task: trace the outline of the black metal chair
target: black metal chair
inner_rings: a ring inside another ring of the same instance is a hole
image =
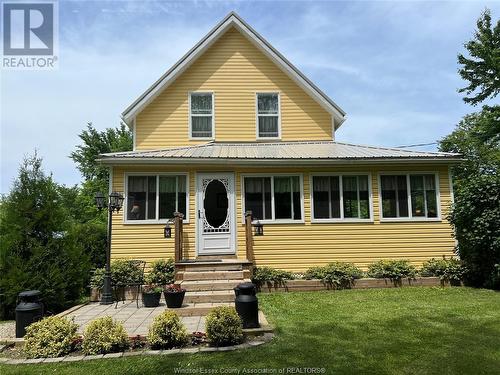
[[[117,306],[121,294],[121,298],[123,304],[125,300],[125,287],[136,287],[136,304],[138,309],[139,307],[138,299],[139,301],[139,296],[142,292],[142,288],[145,282],[145,270],[146,262],[142,260],[137,260],[135,259],[130,261],[139,271],[139,274],[137,279],[130,282],[122,283],[117,283],[113,280],[111,280],[111,283],[115,297],[115,310]],[[118,293],[120,289],[124,292],[119,295]]]

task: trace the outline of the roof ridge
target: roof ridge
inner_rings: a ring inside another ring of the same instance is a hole
[[[347,142],[343,142],[333,141],[338,144],[356,147],[361,147],[382,150],[391,150],[410,153],[436,154],[437,155],[459,155],[458,153],[454,153],[437,151],[428,151],[412,150],[408,150],[404,148],[393,147],[381,146],[377,146],[361,144],[356,144]]]
[[[133,150],[120,152],[110,153],[104,153],[99,155],[107,155],[105,156],[114,155],[123,155],[131,153],[149,153],[167,151],[176,151],[186,149],[209,146],[210,144],[214,143],[212,140],[211,142],[200,144],[193,145],[179,146],[163,148],[156,149],[140,150]]]

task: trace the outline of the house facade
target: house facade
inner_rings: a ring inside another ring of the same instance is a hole
[[[453,255],[455,242],[446,216],[453,198],[449,167],[460,159],[455,154],[355,145],[335,141],[335,133],[345,120],[345,112],[237,15],[232,13],[225,18],[128,108],[123,112],[123,120],[133,129],[134,151],[101,155],[101,163],[110,167],[110,190],[124,193],[124,209],[113,217],[112,258],[134,258],[149,261],[174,256],[174,238],[164,238],[164,228],[176,212],[184,213],[182,258],[191,261],[222,258],[247,259],[245,213],[251,210],[253,221],[263,224],[264,236],[253,236],[253,262],[258,266],[269,266],[298,272],[334,261],[352,262],[363,268],[380,259],[407,259],[417,265],[430,258]]]

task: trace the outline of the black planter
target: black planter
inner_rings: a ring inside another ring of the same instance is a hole
[[[172,292],[168,291],[164,291],[165,300],[168,308],[178,308],[182,307],[183,302],[185,294],[185,290],[181,291]]]
[[[143,292],[142,295],[144,307],[158,307],[160,302],[161,294],[161,292],[153,293],[147,293]]]

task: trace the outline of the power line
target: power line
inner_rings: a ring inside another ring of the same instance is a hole
[[[438,144],[438,142],[433,142],[431,143],[425,143],[409,145],[402,145],[396,147],[398,148],[408,148],[415,147],[426,146]]]

